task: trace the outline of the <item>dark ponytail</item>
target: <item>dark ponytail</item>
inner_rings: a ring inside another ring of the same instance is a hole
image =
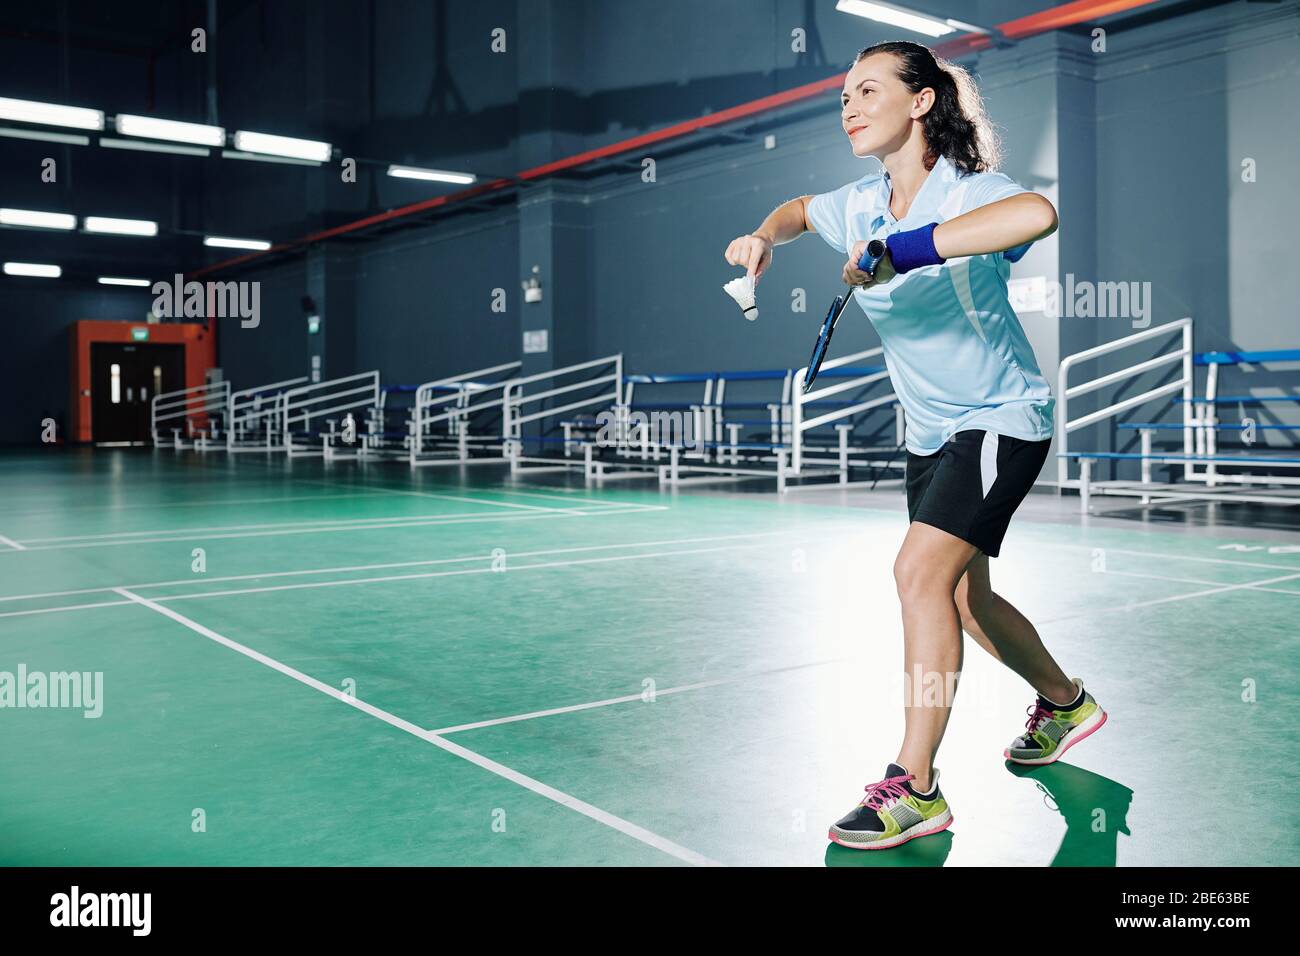
[[[928,47],[909,41],[887,41],[864,49],[858,54],[855,63],[871,55],[883,53],[893,54],[898,60],[897,76],[913,94],[927,87],[934,89],[935,102],[922,120],[927,149],[924,166],[930,170],[939,157],[944,156],[963,172],[983,172],[996,170],[1000,161],[1000,148],[997,136],[986,114],[975,81],[964,68],[936,56]]]

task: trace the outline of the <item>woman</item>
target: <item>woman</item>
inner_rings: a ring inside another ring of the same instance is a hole
[[[993,656],[1022,676],[1039,694],[1023,733],[1004,752],[1005,759],[1022,764],[1050,764],[1107,719],[1079,679],[1070,680],[1043,646],[1033,624],[990,588],[989,557],[996,557],[1010,519],[1046,461],[1052,433],[1053,398],[1006,294],[1009,265],[1058,227],[1053,204],[996,172],[997,146],[970,74],[915,43],[898,41],[863,49],[845,79],[841,123],[856,157],[876,157],[884,169],[827,194],[799,197],[778,207],[754,233],[733,240],[724,256],[758,280],[771,264],[773,247],[814,231],[848,258],[842,274],[881,338],[890,378],[906,416],[906,485],[910,526],[893,567],[903,618],[905,674],[914,686],[941,686],[939,699],[905,700],[905,734],[897,758],[854,810],[831,827],[830,840],[855,848],[882,849],[946,829],[953,820],[932,763],[945,730],[961,665],[963,629]],[[872,275],[857,268],[868,240],[885,239],[888,251]]]

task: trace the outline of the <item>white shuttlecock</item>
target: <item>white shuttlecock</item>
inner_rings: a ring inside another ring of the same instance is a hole
[[[723,290],[734,300],[741,309],[746,319],[752,321],[757,318],[758,312],[755,302],[755,292],[753,278],[747,274],[730,281],[723,286]]]

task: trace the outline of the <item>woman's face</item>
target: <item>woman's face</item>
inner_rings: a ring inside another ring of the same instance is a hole
[[[862,158],[870,156],[882,157],[900,147],[906,140],[913,120],[924,114],[933,102],[933,91],[927,88],[916,94],[910,92],[896,74],[898,60],[893,54],[879,53],[871,55],[856,63],[846,76],[842,97],[842,125],[855,156]]]

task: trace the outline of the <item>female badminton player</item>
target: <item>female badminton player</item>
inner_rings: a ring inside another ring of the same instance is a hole
[[[896,758],[855,809],[830,827],[830,840],[853,848],[882,849],[946,829],[953,820],[932,764],[945,731],[963,655],[962,630],[1038,691],[1025,728],[1002,755],[1021,764],[1049,764],[1104,723],[1106,716],[1078,678],[1069,679],[1043,645],[1033,624],[990,587],[989,557],[997,557],[1010,520],[1044,466],[1053,430],[1054,399],[1006,293],[1010,264],[1058,227],[1054,205],[997,172],[998,145],[970,74],[917,43],[895,40],[863,49],[844,80],[841,123],[855,157],[876,159],[882,168],[829,193],[798,197],[776,208],[754,233],[732,240],[724,255],[758,279],[771,264],[773,248],[812,231],[849,258],[842,275],[881,337],[888,374],[906,416],[906,488],[910,525],[893,567],[902,613],[906,685],[942,689],[905,702],[905,734]],[[858,270],[864,247],[872,239],[884,240],[888,251],[872,275]]]

